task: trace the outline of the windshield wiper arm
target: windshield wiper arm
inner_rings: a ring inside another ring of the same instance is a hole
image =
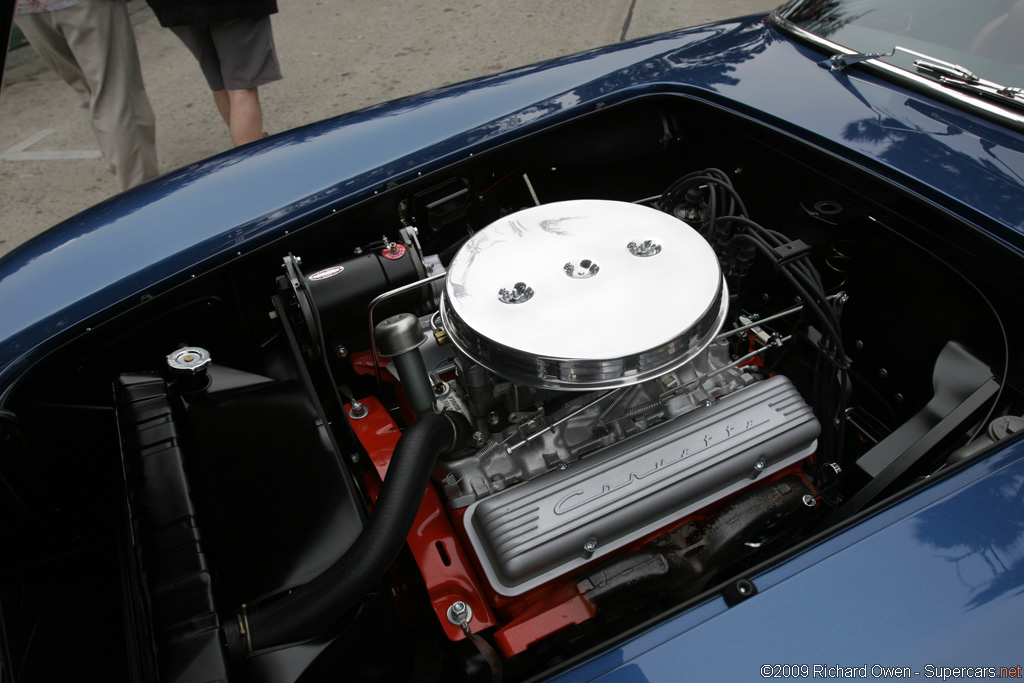
[[[828,60],[818,63],[822,67],[827,68],[831,71],[843,71],[847,66],[876,58],[893,56],[894,52],[891,51],[886,53],[838,53],[831,56]]]
[[[1005,86],[982,78],[963,66],[955,64],[900,46],[896,46],[888,53],[840,53],[834,55],[820,65],[832,71],[842,71],[850,65],[883,57],[892,57],[897,50],[918,57],[913,63],[919,71],[929,74],[942,85],[976,96],[983,97],[1002,104],[1024,109],[1024,88]]]

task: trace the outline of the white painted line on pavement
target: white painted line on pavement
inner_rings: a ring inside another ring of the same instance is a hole
[[[100,152],[95,150],[47,151],[24,151],[49,135],[55,132],[55,129],[44,129],[10,148],[0,156],[3,160],[12,161],[33,161],[42,160],[93,159],[101,157]]]

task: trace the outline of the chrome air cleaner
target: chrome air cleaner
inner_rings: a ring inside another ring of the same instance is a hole
[[[600,200],[575,200],[542,205],[510,214],[479,231],[461,248],[449,266],[441,308],[443,325],[460,352],[497,375],[533,387],[580,391],[631,385],[684,366],[710,343],[722,327],[728,306],[728,293],[719,264],[710,246],[695,230],[673,216],[637,204]]]

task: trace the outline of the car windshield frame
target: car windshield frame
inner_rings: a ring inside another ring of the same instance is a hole
[[[1002,38],[1011,31],[1008,17],[1018,14],[1024,23],[1024,0],[825,0],[791,0],[772,12],[770,20],[774,26],[796,39],[823,50],[826,57],[820,65],[840,73],[850,67],[863,68],[944,101],[1020,131],[1024,130],[1024,41],[1021,41],[1019,66]],[[961,14],[970,12],[974,24],[965,29]],[[969,75],[965,78],[951,77],[950,70],[960,70]],[[974,86],[976,81],[985,84],[984,88]],[[929,68],[928,64],[941,66],[938,70]]]

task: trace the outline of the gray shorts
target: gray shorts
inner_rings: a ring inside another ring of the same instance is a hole
[[[201,26],[175,26],[170,28],[195,56],[212,91],[250,89],[282,78],[274,44],[269,15],[256,19],[241,19]]]

